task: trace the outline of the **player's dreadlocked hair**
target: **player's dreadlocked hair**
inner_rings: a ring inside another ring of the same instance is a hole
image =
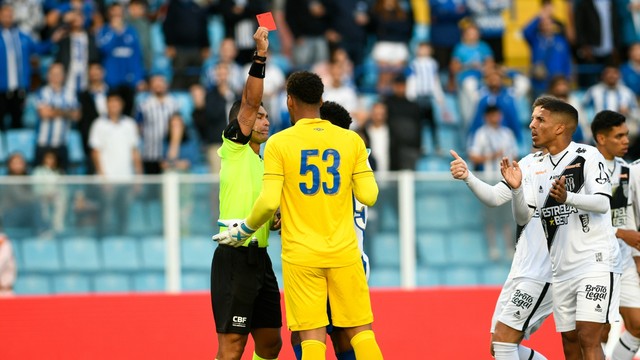
[[[287,94],[306,104],[319,104],[322,99],[322,95],[324,90],[324,86],[321,80],[317,74],[306,71],[298,71],[300,72],[295,72],[288,77],[286,88]]]
[[[329,101],[325,101],[320,108],[320,115],[321,119],[327,120],[331,122],[331,123],[344,129],[349,129],[352,122],[352,119],[348,111],[341,105],[335,102]]]

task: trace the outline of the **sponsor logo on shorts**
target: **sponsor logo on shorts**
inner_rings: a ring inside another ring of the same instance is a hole
[[[237,316],[233,316],[232,321],[232,326],[237,327],[245,328],[247,325],[246,326],[247,317]]]
[[[523,308],[521,309],[526,309],[530,308],[533,303],[533,297],[527,293],[519,290],[516,290],[512,297],[511,302],[518,307]]]
[[[595,308],[595,311],[598,312],[602,312],[602,306],[601,308],[600,304],[597,304]]]
[[[587,300],[600,301],[606,299],[607,293],[607,287],[602,285],[586,285],[585,288],[586,296],[585,296]]]
[[[603,260],[603,256],[601,252],[599,252],[595,254],[595,258],[596,262],[602,262]]]
[[[516,311],[513,315],[515,318],[520,319],[521,319],[521,316],[520,311]]]

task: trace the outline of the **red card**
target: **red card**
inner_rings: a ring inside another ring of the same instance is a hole
[[[259,24],[259,26],[267,28],[267,30],[271,31],[277,29],[276,26],[273,16],[271,12],[268,12],[256,15],[257,20]]]

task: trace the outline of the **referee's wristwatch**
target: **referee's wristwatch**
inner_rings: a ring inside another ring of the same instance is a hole
[[[265,63],[266,63],[267,57],[265,56],[260,56],[257,51],[254,51],[253,60],[255,61],[259,61]]]

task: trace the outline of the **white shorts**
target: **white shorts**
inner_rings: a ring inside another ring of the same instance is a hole
[[[568,332],[576,329],[576,321],[582,321],[600,323],[610,323],[619,321],[620,283],[620,274],[608,272],[592,272],[580,277],[552,284],[553,304],[553,312],[557,332]]]
[[[409,52],[408,48],[406,44],[401,42],[397,42],[379,41],[381,42],[376,42],[372,50],[372,58],[377,62],[396,63],[400,63],[407,62],[409,58]]]
[[[629,266],[626,268],[621,276],[620,287],[620,307],[635,308],[640,308],[640,277],[638,274],[637,269],[634,262],[633,266]]]
[[[542,323],[552,312],[552,300],[550,284],[527,278],[513,278],[507,280],[504,285],[497,301],[493,317],[491,323],[491,333],[495,333],[495,328],[498,321],[514,329],[524,332],[524,338],[526,339],[540,327]]]

